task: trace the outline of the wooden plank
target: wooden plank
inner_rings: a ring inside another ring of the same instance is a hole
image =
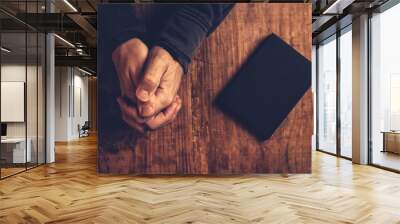
[[[396,200],[400,195],[400,179],[398,174],[368,166],[360,166],[350,161],[313,150],[313,175],[291,175],[287,177],[279,175],[241,175],[212,177],[206,176],[191,176],[179,177],[161,176],[143,177],[98,175],[95,162],[96,152],[96,137],[90,136],[74,141],[55,144],[56,163],[48,164],[0,181],[0,223],[141,223],[145,224],[166,223],[180,224],[187,223],[227,223],[232,224],[255,223],[278,223],[282,224],[305,223],[325,223],[329,224],[344,223],[400,223],[400,200]],[[399,156],[389,158],[399,168],[400,160]]]
[[[103,173],[168,174],[228,174],[251,173],[306,173],[311,172],[311,140],[313,125],[313,111],[311,89],[305,94],[271,138],[261,144],[255,138],[215,108],[212,104],[216,95],[255,48],[260,41],[273,32],[279,36],[311,61],[311,4],[270,4],[250,3],[248,4],[237,4],[215,32],[210,35],[201,45],[194,56],[187,76],[183,79],[179,94],[183,100],[183,107],[175,122],[159,130],[147,133],[143,136],[139,136],[135,133],[121,126],[120,137],[108,136],[105,142],[109,141],[113,144],[100,145],[99,163],[98,170]],[[113,147],[110,151],[107,147]]]

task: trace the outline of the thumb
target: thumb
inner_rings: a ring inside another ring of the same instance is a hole
[[[136,91],[136,95],[137,99],[143,102],[145,102],[149,101],[151,96],[155,94],[155,92],[159,86],[161,79],[167,68],[167,64],[162,59],[162,58],[155,55],[154,57],[150,57],[150,59],[148,63],[144,73],[143,78],[139,83],[138,87]]]

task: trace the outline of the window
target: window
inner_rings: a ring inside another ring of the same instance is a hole
[[[0,79],[1,101],[0,108],[1,114],[2,138],[0,146],[0,178],[4,178],[37,166],[41,164],[45,163],[45,57],[45,34],[26,24],[6,13],[0,12],[2,19],[13,23],[12,27],[6,23],[0,23],[0,45],[1,49],[0,66]],[[43,12],[44,0],[37,1],[21,1],[17,4],[22,16],[24,12],[31,13]],[[0,7],[15,6],[15,2],[7,1],[0,1]]]
[[[337,77],[336,64],[336,36],[333,36],[326,41],[319,45],[317,52],[318,62],[318,89],[317,87],[318,95],[318,135],[317,140],[318,142],[317,149],[332,153],[336,153],[336,131],[336,88]]]
[[[371,88],[370,99],[370,119],[371,123],[370,128],[370,137],[372,142],[370,156],[373,164],[393,169],[400,170],[400,76],[400,65],[399,61],[400,43],[400,30],[398,24],[400,20],[400,6],[399,4],[381,13],[374,14],[371,20],[371,80],[370,84]]]
[[[318,45],[317,52],[317,134],[317,149],[326,152],[350,159],[352,156],[352,26],[350,24],[329,38]]]
[[[345,157],[352,158],[352,37],[351,26],[349,26],[341,32],[340,41],[340,93],[340,154]]]

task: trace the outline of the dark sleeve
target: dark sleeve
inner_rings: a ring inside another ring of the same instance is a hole
[[[102,25],[107,27],[107,31],[110,36],[110,44],[113,49],[116,49],[120,45],[125,42],[135,37],[140,39],[144,41],[146,40],[146,27],[145,20],[142,14],[134,7],[127,7],[127,5],[121,4],[116,4],[111,6],[109,10],[103,10],[105,15],[103,17],[107,18]]]
[[[188,65],[190,63],[192,54],[204,38],[214,31],[229,12],[233,6],[233,4],[186,4],[177,8],[173,15],[168,20],[159,34],[156,44],[164,48],[181,64],[184,71],[186,74]]]

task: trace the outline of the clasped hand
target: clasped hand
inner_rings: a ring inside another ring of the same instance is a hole
[[[112,54],[112,59],[118,75],[121,93],[121,97],[116,98],[121,110],[122,118],[127,124],[138,131],[143,132],[147,129],[153,130],[163,126],[174,120],[182,105],[182,101],[177,94],[183,73],[182,67],[166,50],[159,46],[155,46],[150,49],[138,38],[133,38],[119,46]],[[136,102],[130,104],[128,101]]]

